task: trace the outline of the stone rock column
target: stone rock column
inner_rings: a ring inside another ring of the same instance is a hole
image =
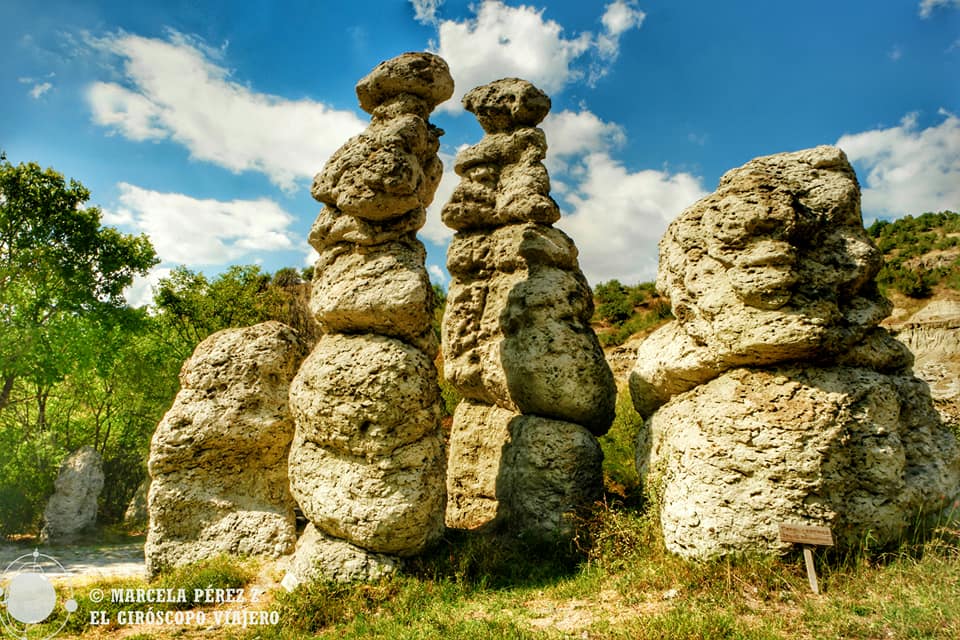
[[[180,372],[181,389],[153,435],[148,466],[151,479],[148,494],[149,528],[144,550],[149,574],[224,554],[277,557],[291,552],[296,540],[294,505],[289,489],[286,461],[294,429],[287,399],[290,382],[306,351],[297,331],[279,322],[271,321],[248,327],[222,330],[201,341]]]
[[[445,452],[440,426],[440,395],[434,362],[439,347],[432,331],[433,292],[425,266],[425,249],[416,236],[443,172],[437,153],[442,131],[428,122],[430,111],[453,94],[453,82],[445,61],[429,53],[407,53],[382,63],[356,85],[360,106],[372,116],[369,128],[343,145],[314,179],[312,194],[325,205],[311,229],[309,241],[318,252],[310,306],[324,333],[290,386],[290,403],[297,425],[289,460],[291,489],[310,525],[300,539],[286,586],[318,578],[341,580],[371,579],[396,570],[398,557],[418,554],[443,533]]]
[[[69,541],[82,532],[91,528],[95,523],[98,510],[98,499],[104,485],[104,477],[101,455],[92,446],[84,446],[68,456],[61,465],[55,484],[55,492],[46,505],[44,512],[44,524],[41,534],[41,540],[47,542],[64,542]]]
[[[570,237],[551,225],[560,218],[559,208],[549,194],[549,177],[543,162],[547,147],[544,132],[536,126],[548,113],[551,103],[546,95],[526,80],[504,79],[471,90],[462,101],[467,110],[474,113],[486,133],[482,141],[458,154],[455,171],[463,179],[442,211],[443,223],[457,231],[448,250],[448,268],[452,277],[443,324],[444,375],[465,398],[455,412],[449,455],[447,525],[470,529],[505,524],[522,531],[551,535],[569,532],[569,513],[599,497],[602,487],[602,454],[595,436],[605,433],[613,420],[616,390],[613,376],[589,322],[593,312],[592,293],[578,266],[576,249]]]
[[[778,539],[778,523],[830,526],[839,549],[854,549],[869,537],[873,545],[894,544],[925,516],[938,516],[960,491],[960,447],[933,407],[928,386],[912,375],[913,355],[879,325],[892,308],[874,283],[883,257],[862,226],[859,186],[853,170],[840,148],[822,147],[758,158],[723,175],[717,191],[689,207],[671,223],[661,241],[657,288],[670,298],[676,319],[642,342],[629,384],[636,408],[647,420],[637,442],[637,466],[647,488],[658,500],[666,548],[683,556],[703,558],[735,553],[780,552],[788,548]]]

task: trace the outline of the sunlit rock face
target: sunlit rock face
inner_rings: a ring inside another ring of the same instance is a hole
[[[552,225],[561,214],[550,194],[549,176],[543,163],[548,143],[539,125],[550,109],[550,99],[525,79],[508,78],[475,88],[464,96],[463,105],[476,116],[486,134],[480,142],[458,153],[455,169],[462,180],[442,210],[443,223],[457,231],[449,246],[447,265],[452,277],[443,324],[444,374],[465,399],[455,413],[449,455],[447,525],[471,529],[501,525],[548,535],[569,532],[569,514],[598,496],[601,488],[600,451],[595,436],[604,434],[612,423],[616,390],[612,374],[589,322],[593,312],[592,293],[579,267],[574,241]]]
[[[289,458],[290,488],[310,524],[297,547],[285,585],[320,579],[343,581],[375,579],[397,570],[400,557],[416,555],[440,537],[444,529],[445,489],[445,451],[440,426],[440,397],[434,361],[439,347],[432,329],[433,291],[424,264],[426,252],[416,236],[443,172],[437,152],[442,131],[428,121],[430,111],[453,94],[453,82],[445,61],[430,53],[407,53],[382,63],[356,85],[360,106],[372,116],[368,129],[343,144],[314,179],[312,194],[325,205],[310,231],[309,242],[318,252],[310,308],[324,332],[291,384],[289,399],[296,426]]]
[[[275,557],[292,552],[296,539],[293,498],[290,493],[286,462],[295,428],[288,404],[289,385],[305,355],[306,347],[296,331],[282,323],[270,321],[250,327],[229,329],[214,334],[199,344],[180,372],[181,388],[173,404],[156,429],[150,446],[149,471],[152,479],[148,495],[149,528],[145,548],[147,570],[152,573],[224,554]]]
[[[685,556],[706,557],[746,551],[783,551],[776,535],[780,521],[832,526],[840,546],[853,547],[868,536],[877,544],[893,543],[924,515],[937,514],[958,495],[960,459],[956,440],[933,409],[928,388],[911,374],[912,354],[879,325],[892,307],[878,292],[874,280],[883,259],[862,226],[859,187],[853,169],[840,149],[827,146],[758,158],[724,175],[716,192],[695,203],[672,222],[661,241],[657,288],[670,299],[676,320],[656,331],[640,346],[629,383],[635,406],[647,420],[637,444],[637,467],[658,498],[667,547]]]

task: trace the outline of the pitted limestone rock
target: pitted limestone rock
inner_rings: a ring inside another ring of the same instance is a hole
[[[873,281],[883,258],[862,226],[857,179],[841,149],[823,146],[802,151],[758,158],[724,175],[716,192],[692,205],[671,223],[661,242],[657,289],[670,298],[677,325],[641,345],[630,386],[639,409],[646,414],[672,395],[733,367],[819,359],[828,363],[864,339],[890,311],[890,303],[879,294]],[[712,372],[705,379],[697,370]]]
[[[574,244],[562,231],[543,225],[529,223],[502,227],[490,232],[459,232],[448,249],[448,267],[454,278],[449,289],[443,327],[445,350],[444,374],[465,396],[514,411],[582,424],[598,435],[608,430],[614,411],[615,387],[612,374],[589,322],[594,309],[589,287],[578,268]]]
[[[499,526],[512,530],[552,535],[570,535],[577,511],[599,499],[602,482],[602,452],[595,438],[583,426],[529,415],[520,415],[501,408],[465,399],[457,408],[454,420],[458,426],[451,435],[447,481],[448,501],[446,520],[449,527],[469,529]]]
[[[778,523],[803,522],[831,527],[838,548],[856,549],[868,531],[873,543],[880,546],[899,541],[921,514],[937,514],[956,496],[960,462],[956,439],[941,425],[922,382],[908,375],[889,375],[851,367],[798,367],[766,369],[735,368],[676,398],[656,412],[645,426],[636,452],[639,471],[646,481],[662,487],[660,516],[668,549],[683,556],[702,558],[745,552],[780,552],[789,549],[778,539]]]
[[[487,229],[508,224],[531,222],[550,224],[560,219],[559,207],[549,194],[550,188],[549,176],[542,162],[546,156],[547,143],[543,131],[537,128],[522,128],[506,133],[488,134],[479,143],[460,152],[455,163],[455,171],[462,179],[442,211],[441,217],[445,225],[456,230]]]
[[[287,572],[281,583],[289,592],[301,585],[319,581],[330,581],[342,583],[361,581],[374,581],[396,573],[400,566],[398,559],[388,555],[374,553],[339,539],[325,535],[309,523],[298,541]]]
[[[839,549],[853,550],[868,536],[879,545],[894,543],[925,518],[938,517],[960,492],[960,446],[934,410],[928,387],[910,372],[913,355],[879,325],[891,307],[874,285],[881,258],[862,226],[856,177],[839,148],[820,148],[760,158],[726,174],[716,192],[687,209],[670,226],[661,243],[658,288],[671,299],[677,320],[656,331],[640,347],[629,385],[637,409],[647,420],[637,442],[637,470],[659,498],[660,516],[667,547],[680,554],[700,558],[743,552],[784,551],[776,535],[778,522],[830,525]]]
[[[322,336],[291,386],[290,397],[298,431],[304,439],[331,449],[358,456],[383,456],[433,433],[440,418],[435,365],[425,353],[401,341],[372,334],[347,335],[330,334]],[[310,496],[298,496],[301,506]]]
[[[373,552],[405,556],[416,555],[442,536],[445,502],[444,480],[445,462],[443,439],[439,433],[431,433],[409,444],[403,445],[386,454],[355,455],[314,443],[298,431],[291,448],[290,461],[295,472],[291,477],[291,490],[308,519],[322,532]]]
[[[369,246],[339,243],[322,250],[316,264],[310,303],[311,310],[326,332],[374,333],[396,337],[418,345],[431,355],[435,355],[437,346],[433,333],[429,330],[433,315],[433,292],[424,264],[426,253],[422,244],[409,236],[402,240]]]
[[[426,104],[428,108],[424,117],[438,105],[451,97],[454,90],[454,83],[447,64],[442,58],[431,54],[411,51],[381,63],[357,83],[356,90],[361,107],[368,113],[373,114],[376,108],[398,96],[408,94],[421,98]]]
[[[46,505],[44,512],[44,524],[41,534],[41,540],[49,542],[68,542],[78,534],[90,528],[95,524],[98,510],[98,499],[104,484],[104,475],[101,456],[92,446],[84,446],[68,456],[62,463],[55,481],[55,492]]]
[[[434,362],[439,347],[432,328],[434,294],[425,267],[426,252],[416,236],[441,177],[443,167],[437,155],[441,131],[426,119],[435,106],[452,95],[454,85],[445,61],[430,53],[408,53],[382,63],[356,86],[361,106],[373,116],[369,127],[338,150],[314,180],[312,195],[326,205],[311,228],[310,243],[318,252],[311,295],[311,309],[324,333],[291,384],[290,401],[297,427],[289,458],[291,489],[310,524],[311,537],[298,547],[291,580],[333,579],[373,579],[400,566],[395,556],[411,556],[437,540],[443,531],[445,454],[440,428],[440,396]]]
[[[250,327],[220,331],[200,343],[181,371],[181,389],[172,406],[158,426],[152,440],[150,457],[149,528],[145,551],[149,573],[226,553],[277,557],[292,550],[295,541],[294,502],[289,492],[286,462],[294,426],[287,399],[290,382],[304,355],[304,347],[296,331],[276,321]]]
[[[408,53],[382,63],[356,86],[362,108],[375,115],[371,125],[363,132],[348,141],[330,158],[323,170],[315,177],[312,189],[314,198],[343,213],[374,223],[381,223],[429,206],[442,175],[443,167],[437,155],[441,130],[429,123],[427,117],[435,106],[453,94],[453,82],[446,64],[441,58],[427,53]]]
[[[478,144],[459,152],[455,168],[462,179],[442,213],[444,223],[457,231],[448,250],[448,268],[452,276],[442,325],[445,376],[465,398],[454,415],[448,476],[449,506],[447,520],[454,526],[472,528],[503,524],[540,535],[570,534],[569,522],[561,515],[590,501],[600,490],[599,449],[594,436],[606,433],[612,421],[616,391],[613,376],[589,322],[593,312],[592,294],[577,262],[577,251],[569,236],[549,225],[560,217],[559,209],[549,194],[549,177],[543,163],[547,147],[544,133],[535,127],[548,113],[551,100],[527,81],[509,78],[474,89],[464,97],[464,106],[476,115],[487,134]],[[545,450],[559,457],[547,463]]]
[[[551,100],[545,93],[526,80],[515,78],[505,78],[492,83],[474,88],[462,97],[464,108],[474,114],[486,133],[490,134],[513,130],[519,127],[534,127],[545,119],[551,107]]]

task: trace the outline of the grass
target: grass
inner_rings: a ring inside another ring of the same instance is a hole
[[[91,639],[110,638],[172,640],[215,637],[234,640],[355,639],[546,639],[577,638],[621,640],[681,639],[818,640],[825,638],[925,638],[955,640],[960,636],[960,530],[941,527],[929,540],[908,542],[896,554],[817,555],[822,595],[811,594],[800,553],[782,558],[745,557],[703,562],[686,561],[665,551],[656,517],[645,510],[638,481],[629,477],[632,466],[632,441],[642,424],[622,393],[616,423],[601,442],[606,454],[607,497],[579,522],[575,540],[563,544],[452,532],[426,555],[408,561],[402,573],[371,584],[341,585],[318,583],[288,593],[275,584],[283,572],[275,570],[274,588],[262,602],[244,608],[276,612],[279,624],[253,627],[227,626],[91,627],[85,623],[93,606],[89,601],[91,589],[134,588],[147,584],[138,580],[86,586],[75,594],[81,606],[72,626],[58,637]],[[250,564],[221,558],[166,575],[150,586],[180,588],[233,587],[249,585],[255,572]]]
[[[656,521],[640,507],[601,503],[583,523],[575,545],[550,545],[524,540],[453,534],[428,555],[410,562],[404,573],[372,584],[342,585],[318,583],[287,593],[278,588],[260,607],[278,612],[279,625],[258,627],[164,627],[116,629],[75,626],[60,637],[119,638],[122,630],[157,639],[205,637],[276,640],[312,637],[345,640],[357,638],[424,639],[540,638],[645,639],[661,638],[798,639],[843,638],[960,638],[960,532],[942,529],[930,540],[907,545],[896,554],[839,558],[820,554],[816,562],[823,592],[819,597],[810,593],[800,555],[783,558],[749,557],[703,562],[689,562],[665,552]],[[154,584],[235,586],[253,575],[247,567],[220,559],[216,565],[185,568]],[[87,586],[76,596],[83,610],[89,610],[89,595],[92,588],[136,588],[137,580]]]

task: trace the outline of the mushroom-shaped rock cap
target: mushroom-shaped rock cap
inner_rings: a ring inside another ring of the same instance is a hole
[[[425,100],[431,109],[452,96],[454,85],[447,63],[441,57],[425,52],[408,52],[383,62],[378,65],[355,85],[361,108],[372,114],[375,108],[391,98],[405,93],[415,95]]]
[[[475,115],[486,133],[507,132],[519,127],[534,127],[545,118],[551,107],[551,100],[545,93],[526,80],[515,78],[505,78],[475,88],[468,92],[462,100],[464,107]]]

